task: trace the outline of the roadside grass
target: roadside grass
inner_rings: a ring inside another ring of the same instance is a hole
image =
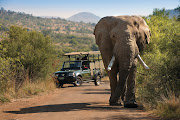
[[[1,104],[8,102],[9,102],[13,99],[21,98],[25,98],[29,97],[33,95],[39,95],[40,93],[52,91],[56,89],[56,87],[53,79],[51,78],[44,80],[38,80],[35,82],[24,82],[23,86],[16,92],[15,93],[15,89],[12,88],[7,91],[6,93],[2,94],[0,94],[0,103],[3,103]]]
[[[176,95],[172,95],[170,96],[167,98],[168,97],[163,97],[162,101],[158,102],[156,109],[155,111],[154,109],[154,113],[158,115],[164,119],[179,120],[180,118],[180,96],[178,97],[174,96]]]
[[[103,76],[105,77],[101,78],[102,81],[109,81],[109,77],[107,76]]]
[[[10,99],[7,97],[1,95],[0,98],[0,103],[3,103],[10,102]]]
[[[52,79],[49,79],[45,80],[38,80],[35,82],[29,83],[31,82],[25,82],[22,88],[21,87],[16,95],[16,97],[28,97],[32,95],[37,95],[43,92],[46,92],[54,90],[56,87],[53,80]]]

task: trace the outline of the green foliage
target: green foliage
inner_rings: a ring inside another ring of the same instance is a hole
[[[95,44],[93,44],[91,48],[93,52],[94,51],[98,51],[99,50],[97,45]]]
[[[165,8],[161,9],[159,9],[155,8],[153,11],[153,15],[156,16],[167,16],[168,18],[169,13],[167,13],[165,12]]]
[[[11,59],[10,58],[4,59],[6,58],[0,58],[0,89],[1,87],[0,94],[1,94],[7,91],[7,88],[10,87],[9,82],[11,79],[12,77],[13,79],[13,74],[10,68],[11,66],[10,62],[11,64]]]
[[[7,91],[7,88],[10,87],[9,82],[12,78],[13,76],[13,72],[11,70],[12,64],[10,64],[14,62],[13,61],[11,58],[5,56],[5,55],[7,52],[7,50],[2,43],[1,41],[0,44],[0,95]],[[1,35],[0,37],[2,37]]]
[[[50,30],[48,29],[40,31],[42,32],[44,36],[49,36],[52,32],[51,28]]]
[[[82,37],[80,36],[70,35],[66,34],[68,35],[57,33],[59,34],[50,34],[51,37],[53,42],[58,46],[55,46],[59,48],[57,49],[61,49],[63,52],[64,53],[76,51],[89,51],[94,49],[98,49],[94,47],[96,47],[97,46],[92,47],[92,44],[93,46],[95,40],[94,39],[94,38],[83,36]]]
[[[6,93],[9,88],[14,88],[15,86],[15,91],[17,91],[22,85],[26,78],[28,80],[34,81],[39,78],[43,79],[44,78],[48,75],[53,73],[52,72],[53,66],[52,65],[56,57],[55,54],[55,49],[49,37],[45,37],[42,33],[35,31],[29,31],[25,28],[23,28],[16,26],[11,26],[8,32],[8,37],[4,38],[0,43],[0,89],[1,87],[0,94]]]
[[[9,39],[10,40],[4,41],[8,43],[7,50],[8,51],[6,55],[12,58],[19,58],[20,62],[24,67],[25,69],[29,71],[29,76],[30,78],[37,77],[45,77],[49,71],[49,69],[52,64],[52,60],[55,50],[54,52],[54,48],[51,42],[49,37],[44,37],[41,33],[34,31],[27,31],[27,29],[23,29],[20,27],[15,26],[11,26],[10,28],[9,35]]]
[[[156,9],[153,13],[153,15],[149,16],[146,20],[151,30],[151,42],[147,47],[146,51],[143,54],[143,59],[150,68],[150,70],[144,70],[141,66],[137,68],[140,73],[145,73],[145,76],[140,74],[138,74],[137,79],[137,85],[138,89],[137,90],[139,99],[144,103],[146,103],[150,107],[154,107],[157,105],[157,101],[162,99],[161,97],[162,95],[167,96],[169,91],[170,92],[174,92],[176,96],[180,96],[180,41],[180,22],[175,19],[169,19],[167,15],[165,14],[164,13],[164,9],[162,10],[158,10]]]
[[[179,6],[176,8],[174,9],[179,12],[178,19],[176,20],[180,21],[180,6]]]

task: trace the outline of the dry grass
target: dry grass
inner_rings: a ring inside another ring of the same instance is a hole
[[[167,98],[168,97],[163,97],[163,100],[162,101],[158,103],[157,108],[155,111],[156,114],[165,119],[178,120],[180,119],[180,96],[178,97],[176,97],[176,96],[172,94],[173,95],[171,95]]]
[[[31,83],[29,82],[25,82],[22,87],[17,91],[19,92],[15,92],[14,88],[13,87],[8,90],[5,94],[1,95],[0,96],[0,102],[2,103],[9,102],[13,99],[22,98],[29,97],[33,95],[37,95],[43,92],[47,92],[55,90],[56,87],[54,82],[53,79],[49,79],[45,80],[39,80],[36,82]]]
[[[53,80],[49,79],[51,80],[40,80],[36,82],[31,83],[27,82],[24,84],[22,88],[18,91],[17,96],[18,97],[24,97],[34,95],[38,95],[39,93],[51,91],[55,89],[56,88]]]
[[[107,76],[105,76],[100,80],[104,81],[108,81],[109,79],[109,77]]]

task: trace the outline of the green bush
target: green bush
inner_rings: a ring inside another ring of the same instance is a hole
[[[10,28],[8,40],[2,42],[6,45],[6,47],[7,51],[5,55],[11,58],[18,58],[20,63],[22,64],[24,68],[28,73],[28,77],[31,79],[41,77],[46,77],[46,76],[49,72],[51,69],[52,64],[55,51],[54,46],[53,46],[49,37],[45,37],[42,33],[35,31],[27,31],[27,29],[15,26],[11,26]]]
[[[164,10],[160,10],[156,9],[153,14],[146,19],[147,23],[150,27],[152,36],[151,37],[151,42],[147,47],[145,51],[142,56],[143,59],[150,68],[150,70],[144,70],[141,66],[139,67],[138,68],[139,73],[144,73],[145,75],[138,74],[137,77],[137,89],[138,99],[144,103],[149,107],[156,108],[157,104],[157,101],[161,100],[163,98],[160,96],[167,96],[169,92],[173,92],[177,98],[180,94],[180,41],[180,22],[175,19],[177,18],[170,19],[167,14],[164,13]]]
[[[14,88],[15,92],[22,86],[25,80],[29,80],[33,82],[38,79],[42,79],[42,80],[46,78],[46,76],[51,75],[53,71],[53,62],[56,58],[55,53],[55,48],[51,41],[49,37],[45,37],[42,33],[35,31],[29,31],[25,28],[20,27],[16,26],[10,26],[8,33],[7,31],[8,36],[3,39],[0,43],[0,85],[1,91],[0,89],[0,94],[6,93],[7,92],[9,88]]]

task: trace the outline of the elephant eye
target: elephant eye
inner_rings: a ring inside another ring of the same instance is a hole
[[[151,37],[151,31],[149,29],[149,33]]]
[[[134,23],[135,27],[137,24],[137,22],[135,20]]]
[[[145,34],[144,33],[145,39],[147,39],[147,35]]]
[[[147,43],[148,45],[148,40],[146,39],[148,39],[146,34],[144,34],[145,38],[146,45]]]
[[[111,34],[111,36],[110,36],[112,39],[115,38],[115,34]]]
[[[134,26],[136,26],[139,30],[139,26],[137,22],[135,20],[134,22]]]

